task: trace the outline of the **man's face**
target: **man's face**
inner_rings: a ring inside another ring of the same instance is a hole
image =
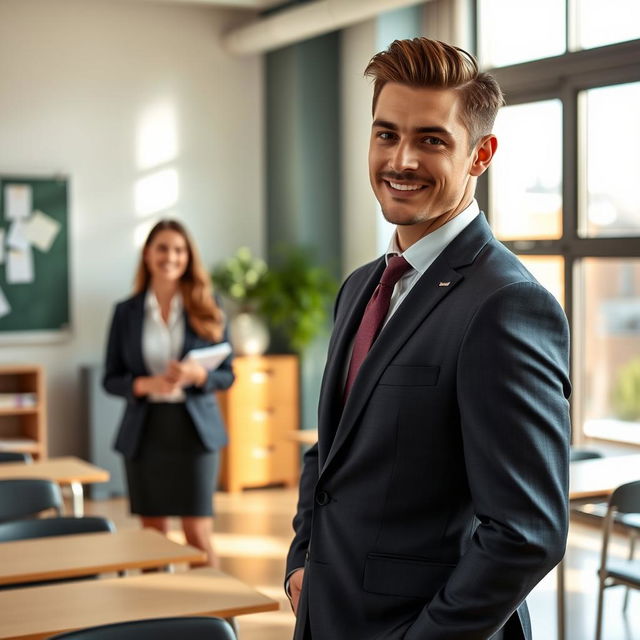
[[[459,95],[452,89],[416,88],[396,83],[387,83],[382,89],[376,105],[370,141],[369,156],[370,182],[386,219],[398,227],[399,235],[413,242],[447,222],[470,204],[475,188],[475,177],[484,171],[476,166],[479,143],[473,150],[469,150],[469,134],[460,119]]]

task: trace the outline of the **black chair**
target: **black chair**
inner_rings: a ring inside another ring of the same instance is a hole
[[[0,543],[12,541],[46,537],[98,532],[115,532],[115,526],[109,519],[101,517],[53,517],[38,519],[25,519],[0,523]]]
[[[0,522],[14,520],[35,515],[49,509],[55,509],[58,515],[62,515],[63,503],[60,489],[58,485],[49,480],[36,478],[12,479],[0,480]]]
[[[0,451],[0,463],[9,463],[16,462],[31,463],[33,459],[30,453],[14,452]]]
[[[88,628],[52,636],[48,640],[174,640],[178,638],[182,640],[236,640],[236,636],[228,623],[220,618],[198,617],[177,617],[134,621]]]
[[[613,492],[609,500],[603,526],[603,539],[599,572],[599,585],[596,630],[596,640],[601,640],[603,615],[604,591],[607,587],[623,585],[628,588],[640,589],[640,560],[634,559],[634,536],[632,542],[628,559],[624,561],[608,560],[608,547],[613,525],[617,515],[622,516],[640,515],[640,480],[622,485]],[[628,601],[628,590],[624,601]]]

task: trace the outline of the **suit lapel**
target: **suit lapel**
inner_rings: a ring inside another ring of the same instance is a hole
[[[131,329],[128,333],[130,337],[129,345],[134,363],[139,368],[137,369],[148,373],[142,351],[143,326],[144,316],[144,307],[146,292],[142,292],[133,298],[130,317]]]
[[[436,306],[457,287],[464,277],[457,269],[472,263],[492,235],[484,216],[480,213],[450,244],[420,278],[383,329],[366,358],[355,381],[341,415],[336,432],[326,458],[321,457],[319,461],[325,460],[322,470],[326,468],[349,435],[384,370],[400,349]],[[349,313],[349,319],[344,321],[347,327],[351,327],[359,321],[367,301],[372,293],[372,288],[362,306],[360,297]],[[331,398],[333,406],[343,399],[334,392]],[[352,337],[354,332],[346,331],[348,337]],[[342,346],[346,337],[342,335]],[[334,352],[342,354],[344,350]]]
[[[342,409],[343,395],[343,381],[350,345],[361,320],[364,310],[378,283],[385,266],[385,258],[381,258],[351,276],[356,280],[349,286],[358,293],[350,300],[346,300],[341,304],[328,349],[327,364],[321,385],[319,408],[319,461],[325,460],[334,437]]]
[[[195,347],[195,334],[191,328],[187,318],[186,310],[183,312],[184,334],[183,344],[180,353],[180,360],[182,360],[188,351],[189,351]]]

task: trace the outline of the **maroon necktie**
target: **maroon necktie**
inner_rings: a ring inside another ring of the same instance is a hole
[[[401,256],[395,256],[390,258],[378,284],[366,308],[356,334],[345,387],[344,398],[346,400],[360,368],[367,354],[380,331],[383,325],[389,309],[391,296],[395,285],[398,281],[412,266]]]

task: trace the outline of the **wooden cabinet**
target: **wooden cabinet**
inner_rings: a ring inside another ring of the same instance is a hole
[[[9,451],[27,452],[40,459],[47,458],[46,396],[45,392],[44,373],[42,367],[33,365],[0,366],[0,450]]]
[[[299,470],[299,449],[288,433],[299,428],[299,378],[297,357],[288,355],[238,356],[234,360],[235,383],[229,390],[218,394],[218,398],[229,434],[229,444],[223,451],[220,488],[233,492],[246,488],[276,484],[297,485]]]

